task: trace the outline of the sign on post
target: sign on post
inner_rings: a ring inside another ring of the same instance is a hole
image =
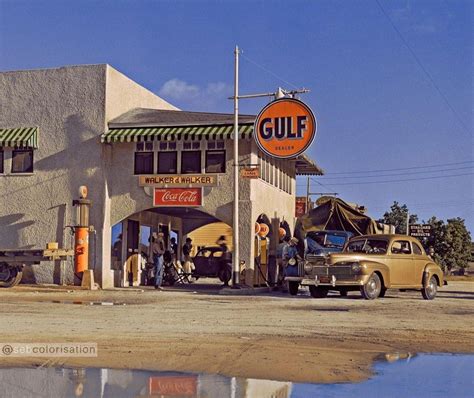
[[[431,235],[431,225],[429,224],[413,224],[409,225],[409,235],[417,238],[430,237]]]
[[[296,197],[295,213],[295,217],[300,217],[306,214],[307,197]]]
[[[253,179],[258,179],[260,176],[260,169],[257,167],[248,167],[240,170],[240,175],[242,178]]]
[[[313,113],[309,107],[301,101],[293,98],[284,98],[272,102],[263,108],[257,117],[254,126],[254,137],[260,149],[269,156],[282,159],[293,158],[302,153],[309,147],[315,138],[317,127],[316,119]]]
[[[195,207],[202,206],[202,188],[155,188],[153,198],[153,206],[166,206],[189,207]]]

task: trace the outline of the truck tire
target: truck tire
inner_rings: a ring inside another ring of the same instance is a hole
[[[0,265],[1,273],[3,277],[0,281],[0,287],[6,288],[13,287],[19,284],[22,278],[22,271],[15,267],[12,267],[5,263]]]
[[[323,298],[327,297],[329,289],[325,287],[319,287],[311,285],[309,287],[310,293],[313,298]]]
[[[288,282],[289,290],[290,295],[296,296],[298,292],[299,288],[299,282],[295,281],[290,281]]]

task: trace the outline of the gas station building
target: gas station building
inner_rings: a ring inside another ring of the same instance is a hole
[[[0,184],[0,248],[41,248],[53,240],[61,247],[72,247],[74,242],[69,227],[77,223],[73,200],[78,199],[80,186],[87,186],[90,202],[90,224],[94,227],[89,237],[89,268],[93,269],[96,282],[102,287],[127,286],[126,269],[136,269],[133,284],[139,286],[141,255],[154,232],[163,231],[167,236],[176,236],[180,247],[191,232],[202,226],[221,221],[232,227],[233,185],[233,114],[181,111],[108,65],[103,64],[0,73]],[[290,160],[271,158],[261,153],[252,135],[255,116],[242,114],[239,118],[239,167],[259,167],[260,178],[239,178],[239,210],[240,260],[246,262],[245,282],[251,284],[256,254],[255,239],[255,222],[265,222],[270,228],[269,241],[270,255],[278,243],[278,228],[282,225],[289,226],[292,234],[295,218],[296,175],[322,175],[322,170],[304,154]],[[47,283],[74,283],[73,264],[68,261],[65,265],[57,263],[35,265],[24,276],[24,282]]]

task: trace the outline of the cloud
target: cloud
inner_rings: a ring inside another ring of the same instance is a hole
[[[184,81],[175,78],[167,81],[163,85],[159,91],[159,95],[170,99],[179,100],[187,99],[191,98],[195,98],[200,95],[200,90],[198,86],[189,84]]]
[[[177,78],[173,78],[173,79],[166,81],[158,91],[159,95],[165,99],[165,100],[176,101],[178,106],[181,106],[195,110],[216,111],[215,107],[233,93],[233,89],[231,85],[223,82],[211,82],[203,87],[193,84],[187,82]]]
[[[422,34],[431,34],[436,32],[443,27],[444,21],[439,20],[439,18],[434,16],[431,11],[427,9],[423,9],[419,7],[413,8],[411,2],[407,1],[406,6],[399,8],[395,8],[389,11],[390,16],[395,24],[404,31]]]

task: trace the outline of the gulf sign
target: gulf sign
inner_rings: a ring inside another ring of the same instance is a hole
[[[302,153],[310,146],[315,137],[317,129],[317,124],[315,116],[309,107],[300,100],[289,98],[283,98],[272,102],[263,108],[257,117],[254,126],[254,137],[260,149],[265,153],[270,156],[284,159],[289,158],[293,158]]]

